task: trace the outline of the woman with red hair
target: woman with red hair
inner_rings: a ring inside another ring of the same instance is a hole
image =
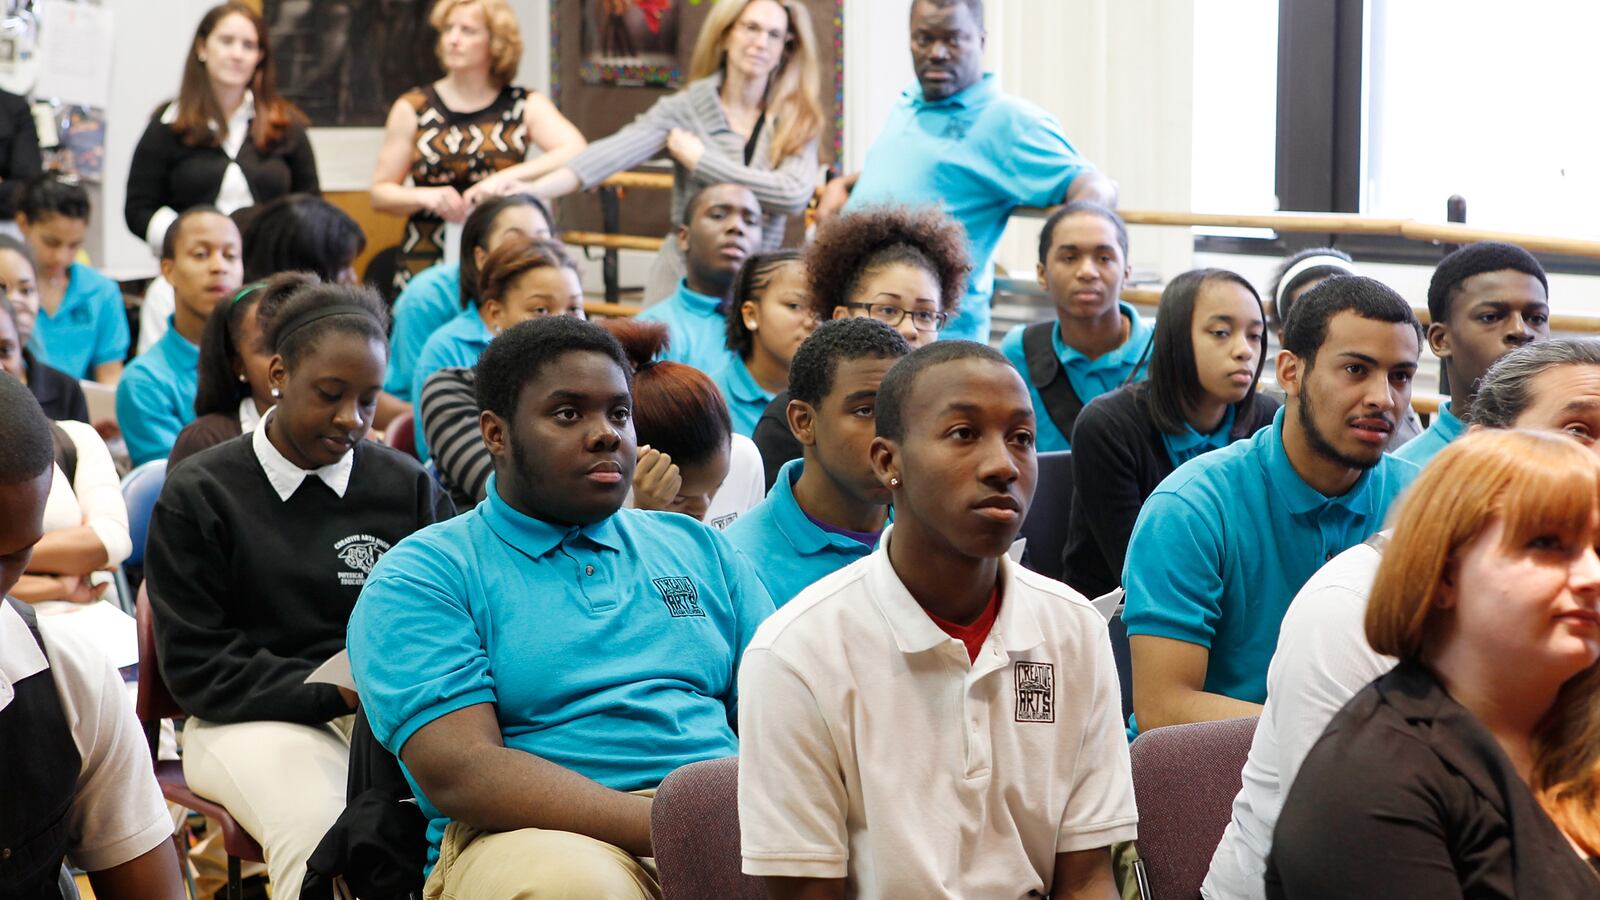
[[[632,491],[626,504],[632,508],[665,510],[689,515],[721,530],[759,503],[765,495],[765,482],[760,455],[751,439],[734,432],[727,404],[709,376],[694,367],[680,363],[655,361],[669,343],[666,325],[631,320],[614,320],[604,323],[619,341],[633,366],[634,425],[639,451]]]

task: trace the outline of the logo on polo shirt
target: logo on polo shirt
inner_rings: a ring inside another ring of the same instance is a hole
[[[712,519],[706,522],[706,524],[718,530],[724,530],[736,521],[739,514],[736,512],[723,515]]]
[[[341,586],[361,587],[373,567],[382,555],[392,546],[387,542],[368,534],[349,535],[336,543],[334,548],[339,559],[353,571],[339,571],[338,576]]]
[[[1015,721],[1020,722],[1054,723],[1054,690],[1053,665],[1049,663],[1017,661],[1014,665],[1016,692]]]
[[[660,593],[672,617],[704,617],[705,613],[698,602],[698,592],[692,580],[682,576],[652,578],[652,583]]]

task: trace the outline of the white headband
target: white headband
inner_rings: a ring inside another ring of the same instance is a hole
[[[1306,258],[1298,262],[1287,271],[1279,282],[1277,294],[1274,299],[1278,309],[1279,318],[1282,318],[1284,297],[1297,278],[1306,272],[1315,268],[1330,267],[1339,269],[1349,274],[1358,274],[1351,261],[1331,255],[1314,255]]]

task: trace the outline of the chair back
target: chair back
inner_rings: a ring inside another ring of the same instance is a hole
[[[675,770],[659,786],[651,811],[652,839],[659,879],[666,900],[717,898],[721,900],[765,900],[767,893],[763,879],[742,874],[737,792],[738,762],[736,757],[694,763]]]
[[[150,518],[163,486],[167,467],[166,459],[150,460],[135,468],[122,480],[121,490],[127,509],[132,549],[130,556],[124,561],[124,566],[142,566]]]
[[[1138,851],[1148,877],[1152,896],[1161,900],[1196,900],[1215,851],[1230,820],[1232,803],[1241,788],[1242,772],[1258,720],[1249,718],[1158,728],[1142,733],[1130,747],[1133,781],[1139,809]]]
[[[401,414],[391,421],[385,432],[385,442],[391,447],[406,453],[414,458],[420,458],[417,449],[415,437],[416,421],[414,413],[409,411]]]
[[[1027,556],[1030,568],[1049,578],[1060,580],[1063,573],[1062,557],[1066,545],[1074,486],[1070,451],[1052,451],[1037,454],[1038,478],[1032,502],[1019,534],[1027,540]]]
[[[136,716],[145,730],[153,758],[156,752],[161,719],[182,719],[187,715],[172,696],[161,675],[153,622],[153,612],[148,595],[148,583],[143,583],[138,590],[136,602],[136,622],[138,647],[137,690],[135,705]]]

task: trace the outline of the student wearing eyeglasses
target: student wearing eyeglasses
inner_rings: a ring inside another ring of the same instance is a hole
[[[943,328],[958,312],[970,267],[965,235],[959,223],[935,209],[881,206],[839,216],[820,226],[804,256],[814,313],[818,322],[847,317],[869,317],[895,328],[913,350],[937,340]],[[784,463],[802,456],[802,448],[789,429],[787,411],[790,396],[787,391],[777,395],[758,421],[753,436],[764,461],[769,490]]]

